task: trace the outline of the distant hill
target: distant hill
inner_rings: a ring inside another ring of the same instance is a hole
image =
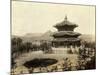
[[[24,42],[28,42],[26,41],[31,42],[33,42],[35,40],[52,40],[53,38],[51,35],[54,33],[52,31],[48,31],[44,33],[29,33],[23,36],[20,36],[12,35],[12,38],[17,37],[18,37],[22,38]],[[79,39],[89,42],[94,42],[95,40],[95,35],[84,34],[78,37],[81,38]]]
[[[82,34],[84,35],[79,36],[80,39],[84,41],[91,42],[95,42],[95,35],[86,34]]]
[[[41,36],[40,37],[41,40],[52,40],[53,38],[51,35],[54,33],[50,31],[48,31],[46,32]]]
[[[39,37],[43,35],[43,33],[29,33],[21,37],[22,38],[24,42],[33,42],[35,40],[39,40]]]
[[[48,41],[53,39],[53,37],[51,35],[54,33],[50,31],[48,31],[44,33],[29,33],[23,36],[18,36],[12,35],[12,38],[17,37],[18,37],[22,38],[24,42],[28,42],[26,41],[30,42],[33,42],[35,40],[48,40]]]
[[[27,37],[38,37],[42,36],[43,33],[28,33],[23,36]]]
[[[12,34],[11,38],[16,38],[21,36],[13,35]]]

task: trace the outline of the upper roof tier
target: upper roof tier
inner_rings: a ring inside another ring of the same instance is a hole
[[[64,19],[62,22],[56,24],[54,27],[59,28],[57,27],[68,26],[76,27],[79,26],[69,21],[68,20],[66,15]]]

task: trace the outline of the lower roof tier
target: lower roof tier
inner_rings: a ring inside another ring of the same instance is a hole
[[[78,38],[56,38],[51,41],[56,42],[73,42],[80,41],[80,39]]]
[[[51,36],[57,37],[64,36],[80,36],[82,34],[72,31],[57,31],[59,32],[53,32],[55,33]]]

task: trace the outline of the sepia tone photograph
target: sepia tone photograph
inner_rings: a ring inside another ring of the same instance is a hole
[[[21,75],[28,74],[41,73],[58,72],[71,71],[90,70],[95,70],[96,68],[96,34],[95,30],[96,26],[95,19],[96,15],[95,10],[96,12],[96,7],[93,5],[88,5],[60,3],[52,3],[42,2],[13,0],[11,2],[11,75],[16,75],[23,74]]]

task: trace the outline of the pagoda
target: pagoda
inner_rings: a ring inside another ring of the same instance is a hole
[[[80,44],[80,39],[78,38],[81,34],[77,32],[74,32],[74,30],[77,26],[78,28],[78,25],[73,23],[69,21],[68,20],[66,15],[64,19],[62,22],[58,23],[55,25],[54,26],[58,31],[53,33],[53,35],[52,35],[54,39],[53,38],[52,43],[53,47],[62,47],[60,46],[64,47],[68,46],[66,47],[71,46],[79,46]]]

